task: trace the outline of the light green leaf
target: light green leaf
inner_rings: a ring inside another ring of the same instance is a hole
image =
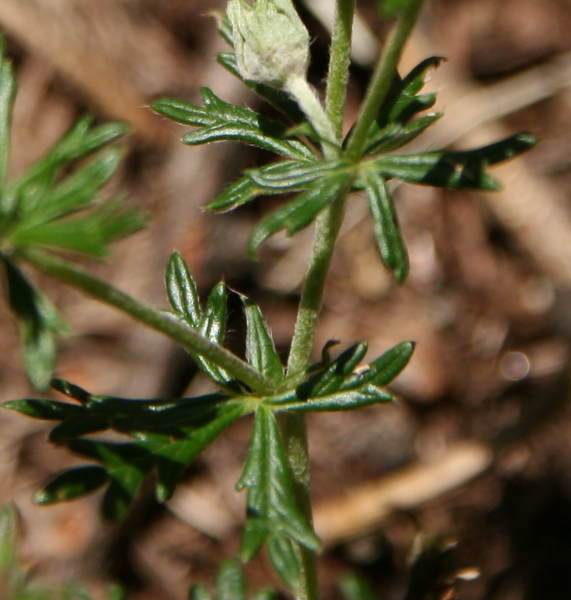
[[[241,565],[238,561],[231,559],[225,561],[220,565],[217,581],[217,600],[246,600],[246,583]]]
[[[211,595],[208,592],[205,587],[199,584],[194,584],[191,589],[189,593],[189,600],[213,600]]]
[[[12,107],[16,91],[16,84],[11,64],[5,57],[5,43],[3,35],[0,39],[0,214],[4,212],[3,200],[6,174],[9,156]]]
[[[21,248],[37,246],[71,251],[95,257],[105,257],[108,252],[108,245],[115,240],[128,236],[141,228],[146,221],[146,216],[138,211],[127,209],[120,203],[111,203],[107,202],[86,213],[35,225],[28,227],[26,220],[9,234],[9,240],[14,247]]]
[[[69,442],[69,446],[72,451],[101,463],[110,478],[110,482],[104,496],[102,508],[103,515],[109,520],[113,521],[122,518],[126,513],[146,474],[149,470],[151,459],[143,450],[129,443],[122,443],[110,442],[88,439],[75,439]]]

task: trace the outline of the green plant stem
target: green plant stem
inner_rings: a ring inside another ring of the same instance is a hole
[[[273,390],[272,383],[246,363],[221,346],[210,341],[195,330],[182,324],[166,314],[145,305],[107,283],[100,280],[65,261],[53,258],[41,252],[25,252],[20,256],[41,271],[87,294],[126,313],[151,328],[164,334],[188,350],[199,354],[223,368],[230,374],[260,393],[269,393]]]
[[[353,18],[355,10],[355,0],[336,0],[336,11],[330,53],[330,59],[327,80],[326,103],[326,111],[333,126],[336,139],[339,143],[342,136],[343,116],[348,84],[352,35]]]
[[[314,246],[299,306],[288,363],[288,373],[303,373],[309,364],[314,338],[317,319],[322,301],[324,286],[333,251],[344,213],[346,191],[344,191],[328,209],[318,217],[316,224]],[[344,109],[350,59],[352,23],[355,7],[354,0],[338,0],[332,42],[327,86],[326,103],[327,132],[334,145],[323,144],[324,154],[327,158],[335,156],[341,141]],[[297,498],[309,522],[313,522],[309,492],[310,488],[310,473],[306,427],[304,415],[280,415],[280,423],[296,485]],[[316,600],[319,596],[315,553],[298,545],[297,550],[303,567],[300,576],[301,587],[297,592],[297,600]],[[311,121],[322,137],[327,138],[316,123]]]
[[[375,119],[389,91],[401,55],[405,44],[417,19],[419,13],[422,6],[423,0],[415,0],[402,12],[388,38],[376,67],[359,115],[347,145],[346,156],[350,159],[356,161],[360,158],[366,143],[368,133],[371,125]]]

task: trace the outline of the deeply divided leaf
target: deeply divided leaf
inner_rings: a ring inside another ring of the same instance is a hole
[[[403,283],[408,273],[409,264],[407,250],[402,238],[394,205],[389,191],[384,180],[378,173],[370,171],[365,175],[365,183],[377,246],[383,262],[391,272],[398,283]]]
[[[279,356],[276,350],[272,334],[265,320],[259,307],[251,302],[244,296],[242,296],[246,318],[247,329],[246,334],[246,359],[257,371],[263,374],[276,383],[280,382],[284,376],[284,370]]]
[[[274,414],[267,407],[261,406],[255,413],[254,427],[245,466],[241,477],[237,485],[237,489],[247,489],[247,520],[241,550],[242,560],[249,560],[255,555],[262,545],[271,539],[274,546],[281,538],[290,539],[314,550],[319,546],[319,542],[311,526],[297,502],[293,477],[279,429]],[[277,548],[273,549],[273,561],[279,558],[274,554],[289,546],[279,543]],[[285,565],[291,561],[285,556],[280,556]]]
[[[161,99],[154,102],[151,107],[158,113],[184,124],[196,126],[197,129],[184,135],[182,139],[183,143],[193,145],[219,141],[237,141],[256,146],[288,158],[311,158],[312,154],[301,141],[286,139],[286,128],[279,123],[263,116],[248,108],[239,106],[223,101],[208,88],[202,88],[203,107],[178,100],[168,99]]]
[[[51,304],[28,280],[15,264],[6,258],[3,262],[5,269],[9,303],[12,310],[18,321],[22,340],[26,372],[32,384],[39,389],[43,389],[47,387],[52,376],[56,358],[56,335],[67,333],[67,327]]]
[[[197,328],[200,326],[203,316],[196,284],[190,272],[186,263],[180,254],[175,252],[170,256],[167,267],[166,274],[166,286],[169,300],[174,311],[192,327]]]
[[[411,183],[456,189],[469,188],[488,190],[496,190],[501,187],[498,181],[486,172],[487,167],[511,158],[531,148],[536,142],[536,138],[528,133],[519,133],[496,143],[478,149],[467,151],[450,151],[428,152],[416,154],[382,155],[367,163],[367,167],[386,179],[395,177]]]
[[[286,229],[289,235],[292,235],[310,224],[323,209],[335,200],[348,184],[352,173],[342,171],[316,180],[308,186],[307,190],[297,196],[292,200],[266,217],[254,228],[249,242],[248,249],[251,254],[255,254],[260,245],[269,237],[282,229]]]

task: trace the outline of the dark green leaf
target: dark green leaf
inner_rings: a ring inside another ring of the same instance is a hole
[[[241,75],[237,66],[236,59],[234,52],[222,52],[218,54],[218,62],[231,73],[246,84],[251,89],[275,108],[290,118],[293,122],[297,123],[305,121],[305,116],[298,106],[287,93],[272,87],[249,80],[244,80]]]
[[[246,318],[247,327],[246,338],[246,359],[257,371],[263,374],[276,383],[281,381],[284,376],[284,370],[279,356],[276,350],[271,332],[265,320],[259,307],[249,301],[247,297],[241,296],[243,301]]]
[[[313,182],[307,190],[279,209],[264,218],[253,230],[248,246],[248,250],[252,255],[266,239],[281,229],[287,229],[290,236],[310,224],[321,211],[338,197],[346,187],[350,179],[350,173],[337,173]]]
[[[229,211],[234,209],[253,200],[260,195],[271,193],[261,189],[248,175],[244,175],[239,179],[226,187],[216,198],[205,206],[207,210],[220,212]]]
[[[90,401],[91,395],[88,391],[72,383],[62,379],[54,378],[50,383],[51,387],[55,390],[59,391],[68,396],[78,401],[82,404],[86,404]]]
[[[305,412],[328,411],[336,411],[351,410],[374,404],[394,402],[395,398],[390,392],[374,385],[363,385],[359,389],[353,390],[341,390],[325,396],[314,397],[301,401],[280,402],[278,410],[286,412]],[[273,404],[271,397],[267,401],[268,404]]]
[[[331,411],[349,410],[373,404],[391,402],[395,400],[394,396],[382,387],[391,382],[402,370],[408,362],[414,349],[414,342],[404,342],[395,346],[368,365],[361,367],[357,366],[367,350],[364,343],[353,345],[342,353],[339,357],[329,364],[324,364],[319,371],[298,387],[283,394],[265,398],[264,403],[273,410],[292,412]]]
[[[270,535],[267,544],[268,555],[274,569],[281,577],[290,589],[294,590],[299,589],[300,580],[300,576],[303,571],[303,566],[300,555],[295,548],[294,542],[289,538],[283,535]]]
[[[11,261],[4,259],[10,306],[19,322],[24,352],[24,360],[27,374],[32,384],[39,389],[45,389],[48,385],[52,376],[56,358],[56,352],[55,335],[67,332],[67,328],[55,310],[45,297],[38,292],[28,281],[23,274]]]
[[[443,60],[439,57],[430,57],[417,65],[409,74],[402,78],[396,72],[386,99],[380,109],[368,133],[367,153],[369,154],[381,151],[389,151],[406,143],[421,133],[437,116],[427,120],[426,117],[416,122],[409,123],[416,114],[429,108],[435,103],[436,97],[435,93],[419,95],[418,93],[424,85],[428,69],[435,67]]]
[[[102,486],[107,482],[108,478],[107,472],[104,468],[97,466],[86,466],[82,467],[78,467],[64,471],[58,474],[39,491],[35,495],[35,501],[40,504],[49,504],[62,501],[69,500],[91,493]]]
[[[237,490],[248,488],[247,503],[248,516],[241,549],[242,560],[250,560],[269,536],[286,536],[311,549],[318,549],[319,541],[297,503],[295,493],[295,485],[278,426],[273,413],[262,405],[256,410],[253,432],[246,462],[242,475],[237,485]]]
[[[166,501],[171,497],[175,486],[185,469],[200,452],[206,447],[225,429],[245,413],[242,405],[222,403],[210,420],[201,426],[183,429],[180,439],[175,439],[170,435],[148,433],[150,434],[139,433],[137,444],[153,455],[156,464],[158,477],[156,488],[157,498],[161,501]]]
[[[301,397],[310,397],[326,395],[337,391],[340,387],[346,377],[355,369],[367,352],[367,343],[357,343],[352,346],[339,355],[340,356],[329,364],[324,364],[324,370],[311,378],[299,388],[298,395]]]
[[[71,404],[45,399],[24,399],[5,402],[2,405],[3,408],[14,410],[31,417],[46,420],[63,420],[69,418],[76,418],[80,419],[85,412],[83,408]]]
[[[224,561],[220,566],[217,581],[217,600],[246,600],[246,584],[242,568],[239,562],[232,559]]]
[[[16,84],[11,65],[4,57],[5,47],[4,37],[0,37],[0,214],[5,212],[2,200],[5,184],[5,179],[9,155],[10,143],[11,113],[16,90]]]
[[[404,125],[397,123],[391,123],[381,130],[374,136],[370,136],[365,154],[377,154],[383,152],[388,152],[398,148],[408,143],[414,139],[424,131],[428,127],[441,117],[443,113],[430,114]]]
[[[313,154],[299,141],[286,139],[286,130],[281,124],[266,118],[248,108],[237,106],[222,100],[207,88],[203,88],[202,92],[204,107],[172,99],[161,99],[154,102],[151,107],[157,112],[181,123],[197,126],[196,130],[184,135],[182,139],[183,143],[193,145],[219,141],[239,141],[250,144],[289,158],[310,158]]]
[[[407,276],[409,265],[408,256],[405,245],[402,239],[393,202],[384,180],[378,173],[370,171],[365,176],[365,184],[368,196],[369,207],[372,218],[375,237],[378,249],[383,262],[392,273],[397,283],[403,283]]]
[[[366,384],[372,384],[376,386],[385,386],[395,379],[408,363],[414,351],[415,346],[414,342],[407,341],[399,343],[369,364],[367,369],[361,370],[351,377],[346,379],[340,389],[343,390],[352,390]]]
[[[88,439],[77,439],[69,442],[69,447],[75,452],[101,463],[111,480],[104,497],[102,510],[105,517],[110,520],[117,520],[125,515],[146,474],[149,470],[151,465],[151,459],[146,452],[132,444],[108,442]]]
[[[166,276],[166,284],[168,296],[171,304],[176,313],[180,316],[192,327],[196,328],[200,327],[203,316],[196,284],[189,271],[186,263],[180,254],[176,252],[170,256],[167,267]]]
[[[247,174],[260,188],[271,191],[284,193],[288,191],[294,191],[307,188],[308,184],[322,178],[328,177],[333,173],[342,169],[344,165],[338,161],[324,162],[289,160],[271,164],[261,168],[249,170]]]
[[[221,345],[223,344],[226,330],[227,308],[227,287],[222,281],[211,290],[206,303],[206,306],[200,328],[201,334],[211,341]],[[199,367],[216,382],[222,385],[226,385],[232,379],[223,368],[198,355],[192,355]]]
[[[387,178],[396,177],[408,182],[456,189],[465,188],[471,188],[487,190],[496,190],[502,186],[492,177],[484,171],[487,167],[511,158],[531,148],[536,142],[536,138],[528,133],[519,133],[496,143],[472,151],[450,151],[428,152],[419,154],[397,155],[385,155],[378,157],[371,162],[372,170],[382,177]]]
[[[340,582],[340,587],[345,600],[377,600],[377,597],[372,588],[364,578],[355,574],[350,574],[343,577]]]
[[[443,59],[442,57],[432,56],[422,61],[409,72],[398,84],[398,93],[393,96],[392,101],[387,113],[387,118],[388,122],[397,122],[404,124],[410,120],[414,114],[430,108],[434,103],[436,99],[435,93],[430,94],[418,95],[418,93],[423,87],[425,83],[428,70],[439,66]]]

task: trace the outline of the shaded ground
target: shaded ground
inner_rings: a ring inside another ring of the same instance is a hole
[[[399,215],[411,255],[411,275],[405,287],[394,288],[379,262],[362,197],[353,198],[330,278],[318,345],[335,336],[344,343],[366,338],[373,356],[404,338],[418,341],[416,356],[394,387],[403,397],[401,405],[309,419],[317,523],[327,545],[322,560],[323,598],[336,599],[335,580],[349,569],[367,574],[383,599],[404,598],[410,571],[406,563],[416,537],[459,541],[453,552],[429,564],[430,582],[445,581],[460,569],[478,567],[481,578],[457,584],[458,599],[534,600],[571,598],[571,413],[568,405],[571,326],[571,217],[570,212],[571,6],[562,0],[428,0],[427,11],[403,61],[409,67],[431,53],[449,58],[430,81],[447,116],[421,140],[425,148],[449,143],[462,147],[489,142],[521,129],[532,130],[543,142],[519,161],[496,169],[507,189],[489,196],[402,186],[397,192]],[[126,119],[134,124],[126,167],[113,185],[154,216],[149,229],[120,244],[108,264],[89,266],[131,293],[162,307],[166,302],[161,278],[167,257],[175,247],[185,256],[205,290],[222,277],[263,304],[282,350],[287,351],[299,284],[311,242],[311,232],[270,242],[259,263],[244,258],[245,238],[268,202],[213,218],[199,208],[243,168],[268,158],[229,143],[194,149],[178,144],[181,129],[154,116],[143,107],[154,97],[165,95],[197,100],[199,86],[208,85],[225,99],[254,106],[256,100],[212,60],[223,46],[207,13],[222,2],[170,0],[161,1],[3,0],[0,4],[0,28],[8,32],[8,49],[17,66],[19,81],[11,171],[16,174],[48,148],[86,109],[101,119]],[[76,460],[46,442],[46,427],[4,412],[0,414],[1,502],[15,502],[23,518],[24,560],[44,577],[88,580],[96,592],[105,581],[120,578],[135,599],[182,599],[191,581],[210,581],[218,561],[238,548],[243,499],[234,492],[250,424],[241,421],[199,459],[171,504],[160,508],[146,495],[127,523],[114,528],[100,523],[96,497],[47,509],[31,505],[32,491],[52,472]],[[52,296],[73,326],[75,335],[63,342],[58,374],[94,392],[136,396],[179,393],[188,383],[189,363],[176,349],[121,316],[51,283]],[[1,398],[10,399],[30,395],[20,364],[15,327],[2,304],[0,347]],[[326,28],[319,20],[321,2],[308,0],[308,18],[315,34],[313,81],[319,86],[325,70]],[[369,75],[366,63],[355,68],[348,109],[353,112]],[[267,585],[272,575],[261,559],[250,567],[253,585]],[[359,2],[366,27],[378,33],[373,2]],[[408,598],[453,598],[439,585],[428,593],[412,591]],[[195,391],[206,384],[198,380],[189,383]],[[368,45],[358,57],[367,62]]]

